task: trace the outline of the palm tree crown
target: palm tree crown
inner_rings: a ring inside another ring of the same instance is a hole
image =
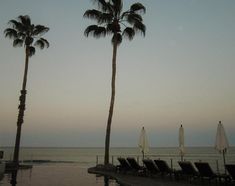
[[[49,31],[49,28],[42,25],[37,25],[31,24],[30,16],[26,15],[24,16],[20,15],[17,19],[18,20],[10,20],[9,23],[12,27],[10,28],[5,29],[4,34],[5,32],[5,37],[10,37],[8,38],[13,39],[13,46],[15,47],[24,45],[27,49],[28,47],[29,56],[31,56],[35,54],[35,47],[33,46],[38,46],[41,50],[45,47],[49,48],[49,42],[41,36],[45,33]]]
[[[130,6],[129,10],[122,12],[123,4],[122,0],[94,0],[98,5],[98,10],[94,9],[88,10],[84,13],[84,17],[95,20],[97,23],[97,25],[91,25],[87,27],[84,33],[87,37],[91,34],[94,38],[104,37],[108,34],[112,34],[112,42],[114,45],[115,41],[118,45],[122,42],[122,38],[125,37],[132,40],[136,33],[140,32],[145,35],[146,28],[142,21],[143,21],[141,13],[145,13],[146,9],[141,3],[135,3]]]

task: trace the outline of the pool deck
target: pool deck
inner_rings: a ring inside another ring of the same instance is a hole
[[[188,186],[199,185],[208,186],[208,185],[212,186],[223,185],[227,185],[225,184],[219,183],[214,180],[210,182],[207,180],[202,181],[197,179],[190,182],[186,179],[183,179],[177,180],[172,177],[168,176],[162,177],[161,175],[149,176],[143,176],[135,175],[128,173],[118,173],[112,170],[102,170],[101,168],[93,167],[88,169],[88,173],[101,175],[110,177],[114,179],[120,184],[123,186],[172,186]],[[229,185],[231,184],[226,184]]]
[[[32,169],[26,169],[19,170],[17,180],[17,186],[53,186],[102,186],[107,185],[103,176],[107,176],[109,185],[112,186],[116,185],[116,182],[123,186],[216,186],[221,184],[217,184],[214,180],[210,182],[208,180],[204,180],[203,182],[199,179],[192,180],[191,184],[187,179],[181,178],[177,180],[173,177],[167,176],[163,177],[158,174],[154,176],[147,176],[144,174],[134,174],[129,172],[123,173],[117,172],[114,166],[109,169],[105,169],[101,166],[94,167],[87,169],[87,167],[82,167],[76,164],[49,164],[43,165],[34,165]],[[5,186],[10,186],[9,180],[10,182],[11,175],[9,174],[5,174],[3,180],[0,181],[0,185]],[[232,184],[227,184],[227,186],[232,186]]]

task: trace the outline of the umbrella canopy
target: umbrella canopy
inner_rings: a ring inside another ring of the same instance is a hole
[[[144,158],[145,153],[149,152],[149,146],[146,132],[144,128],[145,127],[143,127],[140,133],[139,143],[138,145],[140,149],[141,153],[142,151],[143,157]]]
[[[215,147],[219,152],[223,154],[223,157],[224,167],[226,163],[225,158],[225,154],[227,150],[229,147],[228,141],[226,135],[224,128],[221,122],[220,120],[217,128],[216,138]],[[225,172],[226,174],[226,170],[225,168]]]
[[[216,138],[215,147],[219,152],[224,152],[222,151],[226,152],[229,147],[228,141],[226,135],[223,125],[221,122],[222,121],[219,121],[219,125],[218,123]]]
[[[182,125],[182,123],[179,129],[179,153],[181,157],[181,160],[183,160],[183,157],[185,153],[184,142],[184,129]]]

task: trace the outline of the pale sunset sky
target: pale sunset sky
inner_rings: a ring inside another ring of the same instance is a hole
[[[214,146],[217,124],[221,120],[224,125],[231,146],[235,146],[235,10],[235,0],[124,0],[125,10],[134,2],[140,2],[146,6],[146,14],[142,17],[147,28],[146,37],[137,34],[133,41],[124,40],[118,49],[117,62],[116,97],[111,136],[111,147],[137,147],[140,129],[145,126],[148,136],[149,142],[152,147],[169,147],[178,145],[178,130],[182,121],[185,132],[185,146]],[[110,86],[111,72],[112,47],[109,36],[105,38],[95,39],[91,37],[86,38],[83,33],[87,26],[96,22],[83,18],[84,10],[96,8],[90,0],[0,0],[0,85],[1,89],[0,98],[0,146],[13,146],[15,140],[18,100],[22,83],[25,57],[23,48],[13,48],[12,41],[4,37],[4,29],[9,28],[8,21],[16,18],[20,15],[29,15],[33,23],[48,26],[51,30],[43,36],[50,42],[50,48],[42,50],[38,49],[35,55],[30,59],[28,76],[25,121],[22,127],[21,145],[36,147],[104,147],[105,134],[111,90]]]

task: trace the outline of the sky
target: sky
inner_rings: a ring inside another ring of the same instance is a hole
[[[138,34],[132,41],[124,40],[118,49],[117,62],[116,96],[111,135],[111,147],[137,147],[141,127],[145,127],[151,147],[167,147],[178,146],[178,132],[181,122],[185,128],[185,146],[214,146],[217,124],[221,120],[225,128],[230,145],[235,145],[235,19],[235,0],[139,0],[146,8],[146,14],[142,17],[147,28],[145,38]],[[8,21],[16,18],[20,15],[29,15],[33,23],[48,26],[51,30],[43,36],[50,42],[50,48],[42,50],[37,49],[36,54],[30,59],[28,76],[25,118],[22,128],[21,146],[35,147],[104,147],[105,134],[111,91],[110,83],[111,79],[111,70],[112,48],[110,37],[95,39],[91,37],[87,38],[83,34],[86,27],[96,22],[83,18],[84,11],[97,7],[89,0],[19,0],[0,0],[0,85],[1,89],[0,98],[0,146],[13,146],[15,140],[18,100],[22,84],[24,65],[24,48],[13,48],[12,41],[4,37],[4,29],[9,28]],[[131,4],[138,0],[124,0],[124,9],[128,9]]]

